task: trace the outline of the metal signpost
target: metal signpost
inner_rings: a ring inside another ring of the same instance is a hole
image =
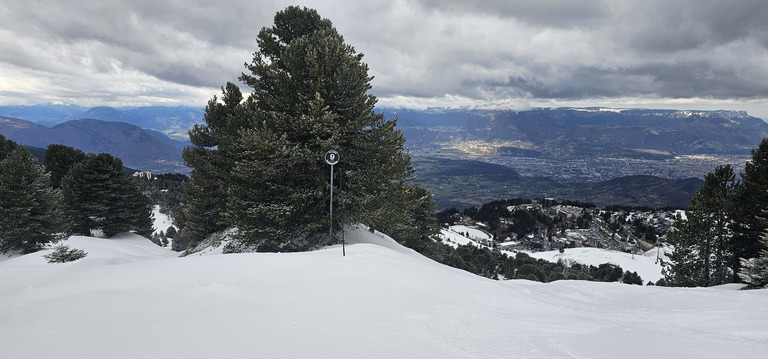
[[[333,166],[339,162],[339,153],[334,150],[329,150],[325,155],[325,161],[331,166],[330,179],[330,225],[329,234],[331,239],[333,239],[333,178]],[[342,241],[343,255],[345,257],[345,241]]]

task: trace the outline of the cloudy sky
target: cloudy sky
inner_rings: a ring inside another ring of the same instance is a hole
[[[271,26],[276,12],[292,4],[316,8],[321,16],[330,19],[349,44],[362,53],[374,77],[372,91],[381,105],[414,107],[483,105],[506,106],[516,109],[532,107],[585,106],[743,110],[768,120],[768,7],[765,0],[546,0],[528,1],[400,0],[368,1],[194,0],[26,0],[0,2],[0,105],[25,105],[49,102],[73,103],[85,106],[180,105],[203,106],[228,81],[235,81],[257,48],[255,36],[262,27]]]

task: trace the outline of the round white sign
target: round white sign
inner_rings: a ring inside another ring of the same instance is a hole
[[[334,150],[329,150],[325,155],[325,161],[330,165],[334,165],[338,163],[339,161],[339,154],[338,152]]]

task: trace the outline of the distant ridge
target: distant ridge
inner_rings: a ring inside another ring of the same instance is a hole
[[[146,129],[158,131],[178,141],[187,141],[187,131],[196,123],[203,122],[204,107],[176,106],[150,106],[117,108],[102,106],[88,108],[72,105],[41,104],[32,106],[0,106],[0,116],[4,116],[27,120],[50,127],[67,121],[86,118],[107,121],[128,123]]]
[[[181,153],[182,143],[175,142],[166,136],[158,132],[145,130],[132,124],[91,119],[73,120],[58,124],[52,127],[48,127],[24,120],[0,116],[0,133],[13,141],[27,145],[44,148],[51,144],[61,144],[81,149],[85,152],[98,153],[109,153],[122,159],[125,166],[138,169],[162,173],[186,173],[188,169],[181,160]]]
[[[465,206],[482,203],[509,195],[527,197],[549,196],[600,203],[657,206],[686,206],[704,175],[720,164],[730,163],[739,169],[762,138],[768,137],[768,123],[741,111],[698,111],[676,110],[587,108],[538,108],[522,111],[488,108],[411,110],[413,109],[376,108],[388,118],[397,117],[416,169],[417,181],[429,189],[440,206]],[[127,167],[158,172],[188,172],[180,157],[189,128],[203,119],[204,107],[161,106],[115,108],[107,107],[88,108],[64,105],[39,105],[35,106],[0,106],[0,133],[13,140],[44,148],[51,143],[60,143],[80,148],[88,152],[107,152],[122,158]]]

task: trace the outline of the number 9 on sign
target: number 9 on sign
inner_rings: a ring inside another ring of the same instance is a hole
[[[334,150],[329,150],[325,155],[325,161],[330,165],[334,165],[338,163],[339,161],[339,154],[338,152]]]

